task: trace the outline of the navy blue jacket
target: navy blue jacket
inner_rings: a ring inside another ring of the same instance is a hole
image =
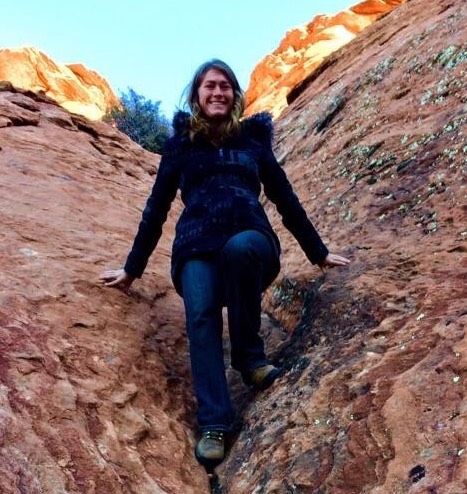
[[[240,135],[226,139],[221,149],[200,136],[192,143],[188,137],[188,113],[178,112],[174,118],[174,136],[169,139],[164,150],[155,182],[142,215],[138,230],[124,268],[127,273],[136,277],[141,277],[151,254],[155,248],[162,233],[162,228],[178,189],[185,207],[177,223],[172,252],[172,277],[177,291],[181,293],[179,279],[180,269],[188,258],[207,256],[219,250],[231,236],[242,231],[251,229],[263,232],[272,240],[277,252],[277,262],[272,279],[265,280],[265,287],[271,283],[280,270],[279,260],[280,244],[259,201],[262,183],[266,195],[276,206],[285,226],[295,237],[311,263],[321,263],[329,252],[300,204],[283,170],[275,158],[271,146],[273,127],[271,117],[268,113],[260,113],[242,121]]]

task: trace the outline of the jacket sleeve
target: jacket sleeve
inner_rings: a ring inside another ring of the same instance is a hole
[[[180,168],[174,146],[170,139],[163,152],[155,182],[142,214],[142,217],[132,247],[125,264],[124,269],[129,275],[140,278],[144,271],[150,256],[154,250],[162,234],[162,227],[165,222],[172,203],[176,195],[179,183]]]
[[[270,145],[266,144],[260,168],[260,178],[263,184],[266,196],[275,204],[285,226],[293,235],[296,239],[309,260],[314,264],[321,263],[325,258],[329,252],[307,215],[292,187],[284,171],[276,159]]]

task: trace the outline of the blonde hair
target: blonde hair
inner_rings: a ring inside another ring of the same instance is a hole
[[[221,141],[228,137],[238,134],[240,130],[240,120],[243,114],[245,103],[244,94],[232,69],[224,62],[218,59],[213,59],[204,63],[196,70],[192,79],[186,90],[186,105],[191,112],[189,135],[192,142],[197,135],[203,135],[209,138],[213,138]],[[233,107],[227,119],[223,121],[214,129],[204,115],[199,104],[198,95],[198,90],[205,75],[210,69],[215,69],[221,71],[227,78],[231,84],[234,92],[234,100]]]

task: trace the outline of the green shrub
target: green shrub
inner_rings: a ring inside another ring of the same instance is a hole
[[[127,93],[121,93],[120,100],[121,106],[112,108],[103,118],[104,121],[113,123],[119,130],[127,135],[134,141],[147,150],[156,153],[161,153],[165,143],[170,134],[170,125],[167,119],[160,111],[160,101],[153,102],[138,93],[129,87]]]

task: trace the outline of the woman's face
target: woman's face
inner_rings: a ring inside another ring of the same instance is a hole
[[[198,89],[198,101],[202,111],[208,119],[221,120],[227,117],[230,113],[234,104],[234,91],[231,83],[224,73],[217,69],[211,69],[206,72],[202,79]]]

